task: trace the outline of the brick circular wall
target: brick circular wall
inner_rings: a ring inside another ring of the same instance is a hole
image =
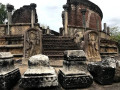
[[[87,11],[85,16],[86,18],[86,27],[91,29],[100,30],[101,30],[101,23],[103,15],[101,10],[97,5],[93,3],[88,0],[69,0],[66,5],[69,7],[67,7],[68,17],[68,26],[79,27],[83,27],[83,19],[81,11],[81,9],[86,9]]]

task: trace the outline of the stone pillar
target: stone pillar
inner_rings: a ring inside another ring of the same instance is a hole
[[[81,11],[83,18],[83,25],[85,32],[86,30],[86,19],[85,15],[86,13],[86,9],[81,9]]]
[[[32,3],[30,4],[31,8],[31,27],[34,28],[35,20],[35,12],[36,4]]]
[[[50,33],[49,25],[46,30],[46,34],[49,35]]]
[[[108,24],[104,23],[104,30],[103,30],[106,34],[107,30],[107,25]]]
[[[65,5],[63,6],[64,10],[64,36],[67,36],[68,34],[68,5]]]
[[[110,35],[110,27],[107,27],[107,34]]]
[[[8,3],[7,8],[8,20],[8,26],[7,35],[10,35],[10,25],[12,22],[12,11],[14,8],[14,6],[9,4]]]

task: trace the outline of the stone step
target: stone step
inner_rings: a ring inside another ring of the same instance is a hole
[[[17,45],[0,45],[0,48],[23,48],[23,44],[17,44],[19,45],[15,44]]]
[[[61,47],[43,47],[44,50],[77,50],[78,48],[74,46],[68,47],[63,47],[65,46]]]
[[[63,67],[63,60],[50,60],[50,65],[54,67]]]
[[[64,51],[50,51],[52,52],[48,51],[44,51],[43,54],[48,55],[64,55]]]
[[[47,57],[51,58],[49,59],[52,60],[63,60],[64,58],[64,56],[62,55],[52,55]]]

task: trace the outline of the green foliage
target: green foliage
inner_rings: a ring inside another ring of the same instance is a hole
[[[117,42],[120,40],[120,27],[116,26],[115,27],[111,27],[110,30],[111,35],[111,39]]]
[[[111,28],[110,27],[111,38],[112,40],[117,42],[118,44],[118,48],[120,53],[120,27],[116,26]]]
[[[1,3],[0,4],[0,24],[4,24],[4,22],[7,17],[7,13],[6,6]]]

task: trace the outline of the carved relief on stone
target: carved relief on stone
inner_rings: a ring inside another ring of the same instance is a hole
[[[101,59],[99,51],[99,36],[97,32],[96,31],[88,30],[90,31],[85,32],[84,39],[85,45],[84,49],[87,55],[87,59],[90,61],[101,61]]]
[[[34,55],[40,54],[42,51],[42,37],[41,36],[42,32],[40,30],[32,28],[28,29],[25,33],[24,40],[24,57],[27,58]]]

